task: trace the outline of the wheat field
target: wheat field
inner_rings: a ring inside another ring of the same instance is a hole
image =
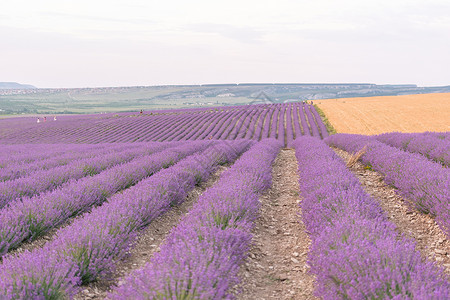
[[[338,133],[375,134],[394,131],[405,132],[446,131],[450,131],[450,93],[439,93],[435,94],[420,94],[400,96],[367,97],[363,98],[350,98],[319,100],[318,105],[323,111]]]

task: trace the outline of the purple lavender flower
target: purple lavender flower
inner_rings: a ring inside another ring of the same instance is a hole
[[[31,267],[29,274],[19,267],[23,258],[21,254],[14,256],[5,256],[8,265],[0,266],[0,287],[6,287],[0,290],[0,294],[9,292],[9,278],[15,278],[16,282],[21,282],[14,288],[24,295],[40,295],[45,293],[44,288],[55,282],[65,282],[52,288],[54,295],[72,295],[75,284],[86,283],[107,275],[114,270],[115,263],[124,256],[133,244],[138,230],[169,209],[173,203],[180,203],[188,191],[194,187],[197,178],[206,179],[217,166],[229,158],[236,158],[238,154],[244,151],[252,144],[248,141],[237,142],[187,143],[183,145],[185,155],[193,149],[206,149],[200,153],[189,156],[173,166],[163,170],[119,194],[113,195],[105,205],[94,208],[91,212],[76,220],[70,225],[58,231],[55,239],[43,247],[27,254],[30,260],[38,257],[42,260],[50,263],[54,260],[61,263],[59,272],[52,277],[40,272],[36,272],[37,268]],[[167,160],[174,160],[167,153],[160,158]],[[181,148],[174,152],[181,158],[183,152]],[[30,280],[43,283],[36,286],[31,284]],[[192,169],[196,164],[197,168]]]
[[[36,238],[65,221],[69,218],[87,211],[94,205],[100,204],[113,194],[134,184],[150,175],[188,155],[205,148],[207,144],[203,143],[182,144],[177,147],[172,147],[168,144],[156,144],[146,147],[146,152],[150,153],[167,148],[167,149],[148,156],[139,157],[130,162],[119,165],[97,175],[70,182],[66,185],[54,191],[20,201],[16,201],[0,211],[0,255],[4,254],[10,249],[16,247],[25,240]]]
[[[270,186],[271,163],[275,158],[281,146],[280,141],[267,139],[250,148],[228,171],[226,171],[215,185],[203,193],[188,215],[186,215],[177,227],[173,229],[166,242],[148,265],[132,274],[126,279],[126,283],[115,290],[109,297],[113,299],[138,299],[153,298],[176,299],[221,299],[230,297],[229,288],[238,282],[237,273],[250,245],[252,224],[257,215],[259,205],[258,196],[262,191]]]
[[[367,151],[362,157],[362,162],[384,175],[386,183],[395,186],[399,194],[409,201],[411,206],[424,213],[429,213],[436,215],[438,223],[446,233],[450,235],[450,190],[449,186],[450,182],[450,174],[448,168],[443,168],[440,164],[430,161],[422,155],[414,153],[409,153],[384,144],[375,140],[374,138],[360,135],[340,134],[328,137],[325,141],[330,145],[341,148],[349,152],[356,152],[366,146]]]
[[[356,178],[346,167],[344,163],[324,142],[314,138],[303,137],[295,141],[300,179],[300,192],[303,199],[301,206],[304,223],[313,241],[308,258],[312,273],[316,276],[317,283],[316,296],[326,299],[364,299],[368,298],[381,299],[391,298],[398,299],[447,299],[450,295],[450,285],[447,277],[440,268],[428,261],[423,260],[413,241],[398,235],[393,224],[389,222],[376,201],[366,194]],[[332,137],[325,139],[336,144],[339,139],[339,134],[337,138]],[[345,143],[350,147],[359,147],[346,138]],[[370,142],[371,138],[361,138],[361,141]],[[369,143],[367,155],[371,155]]]
[[[430,132],[420,133],[407,133],[393,132],[379,135],[374,137],[379,141],[389,145],[409,152],[422,154],[428,158],[441,163],[446,166],[450,166],[450,139],[446,139],[444,134]]]

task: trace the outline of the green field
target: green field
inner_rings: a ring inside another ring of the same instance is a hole
[[[135,111],[198,107],[240,105],[255,103],[281,103],[291,101],[375,96],[426,93],[450,92],[450,87],[439,87],[421,88],[414,85],[384,85],[362,84],[230,84],[228,85],[159,86],[137,87],[117,87],[95,88],[65,89],[44,89],[12,90],[0,89],[0,115],[35,114],[69,114]]]

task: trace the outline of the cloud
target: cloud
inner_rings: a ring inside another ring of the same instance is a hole
[[[75,86],[82,85],[137,84],[145,80],[157,83],[166,83],[260,81],[360,81],[385,82],[388,77],[391,82],[441,83],[448,79],[450,41],[447,37],[450,30],[450,18],[447,13],[450,8],[449,0],[387,0],[369,1],[347,0],[340,1],[326,0],[309,1],[303,0],[257,0],[219,2],[200,0],[185,1],[173,0],[162,2],[143,0],[78,1],[76,5],[67,1],[49,0],[38,1],[19,0],[6,2],[0,13],[0,40],[4,41],[1,48],[0,75],[13,76],[10,81],[28,82],[40,86],[65,85]]]
[[[130,24],[137,25],[151,25],[156,23],[156,22],[143,18],[117,18],[107,17],[95,16],[76,14],[57,12],[44,12],[40,14],[44,17],[49,17],[62,19],[66,20],[69,18],[79,21],[101,22],[108,23]]]
[[[187,25],[182,28],[189,31],[200,33],[215,34],[237,41],[245,43],[256,43],[261,42],[264,35],[263,31],[255,29],[251,27],[243,27],[226,24],[202,23],[195,23]]]

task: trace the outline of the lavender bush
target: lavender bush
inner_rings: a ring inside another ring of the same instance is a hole
[[[292,120],[293,122],[295,133],[295,138],[297,138],[305,134],[302,131],[301,124],[299,120],[298,110],[301,108],[301,104],[295,104],[297,103],[293,104],[292,112],[293,118]],[[290,144],[293,145],[293,143]]]
[[[421,133],[407,133],[393,132],[379,135],[374,137],[379,141],[394,147],[413,153],[419,153],[446,166],[450,166],[450,139],[446,139],[446,133],[440,133],[429,132]]]
[[[67,159],[72,160],[80,155],[82,156],[87,154],[86,158],[91,154],[89,152],[103,149],[107,149],[115,150],[118,146],[120,149],[121,145],[101,144],[90,145],[80,144],[36,144],[32,145],[28,144],[4,145],[0,144],[0,171],[5,173],[7,169],[13,170],[18,168],[19,170],[24,165],[28,165],[32,166],[40,162],[45,163],[45,161],[51,161],[54,159],[64,159],[65,155]]]
[[[320,134],[322,138],[325,138],[329,136],[329,135],[328,131],[319,114],[313,105],[309,106],[309,107],[314,117],[319,128]]]
[[[66,165],[46,170],[38,170],[25,177],[10,181],[0,182],[0,208],[13,201],[39,194],[48,190],[52,190],[65,183],[71,180],[75,180],[80,179],[86,176],[91,176],[99,173],[104,170],[121,163],[127,162],[138,156],[148,153],[144,146],[141,150],[139,145],[138,149],[103,155],[101,151],[93,157],[79,160],[75,160]]]
[[[76,269],[72,267],[69,263],[59,258],[57,254],[51,249],[43,250],[39,249],[33,252],[25,252],[21,255],[19,260],[14,257],[5,257],[2,262],[0,274],[0,297],[3,299],[64,299],[76,292],[75,287],[80,282],[76,275]]]
[[[308,105],[302,103],[299,107],[298,114],[300,117],[301,126],[302,126],[304,133],[304,135],[308,136],[312,136],[313,134],[309,125],[308,124],[306,114],[306,110],[308,107]],[[311,123],[310,125],[312,125]]]
[[[366,153],[361,157],[362,162],[384,175],[386,183],[395,186],[399,194],[409,201],[410,205],[423,213],[429,213],[437,217],[437,221],[443,230],[450,234],[450,170],[447,168],[442,168],[440,164],[432,162],[423,156],[419,154],[405,152],[377,141],[372,138],[360,135],[340,134],[329,137],[325,140],[327,144],[343,149],[349,152],[355,152],[366,146]]]
[[[450,285],[448,279],[440,268],[428,261],[424,260],[416,249],[414,241],[398,235],[393,224],[389,222],[376,201],[365,193],[359,182],[347,168],[344,163],[324,142],[313,138],[304,137],[296,140],[296,154],[298,162],[300,179],[300,192],[303,199],[301,206],[306,227],[312,239],[312,244],[308,258],[312,273],[316,276],[317,283],[316,296],[326,299],[446,299],[450,296]]]
[[[117,145],[102,146],[94,145],[78,145],[75,147],[64,146],[65,150],[64,152],[60,152],[48,151],[53,147],[43,150],[43,157],[39,159],[28,160],[30,156],[33,157],[36,153],[30,153],[29,156],[22,156],[19,161],[9,164],[0,169],[0,181],[12,180],[29,175],[31,173],[38,170],[47,170],[56,167],[66,165],[75,160],[79,160],[85,158],[94,158],[95,156],[104,155],[121,152],[130,148],[130,144],[119,144]],[[143,145],[135,144],[133,148],[142,146]],[[45,155],[50,152],[49,156]]]
[[[145,157],[139,157],[131,162],[120,165],[98,175],[71,182],[67,185],[54,191],[34,197],[15,202],[0,211],[0,255],[5,254],[9,249],[14,248],[27,239],[33,239],[47,232],[65,221],[69,218],[89,210],[91,206],[100,204],[113,194],[134,184],[146,177],[176,162],[186,156],[205,148],[207,144],[195,142],[188,145],[181,144],[180,146],[171,148],[175,144],[161,144],[157,143],[147,147],[145,151],[149,153],[157,152]]]
[[[271,163],[275,158],[281,146],[280,141],[267,139],[252,147],[227,171],[223,174],[218,182],[201,196],[190,212],[171,233],[162,247],[160,252],[143,268],[135,272],[128,277],[125,284],[117,288],[109,297],[113,299],[221,299],[230,297],[228,289],[238,281],[237,274],[239,267],[247,252],[251,239],[251,230],[253,221],[256,217],[259,206],[258,195],[271,185]]]
[[[312,133],[312,136],[321,138],[320,137],[319,128],[316,120],[311,112],[311,110],[314,110],[314,106],[308,104],[304,106],[304,108],[305,114],[308,120],[309,125]]]
[[[190,156],[171,167],[161,171],[120,194],[113,196],[107,203],[94,209],[88,214],[58,232],[56,238],[41,249],[28,253],[5,257],[9,264],[0,267],[0,291],[6,299],[19,298],[23,295],[40,295],[44,293],[43,289],[55,282],[64,282],[52,288],[53,294],[69,296],[73,294],[75,284],[85,283],[107,275],[113,271],[115,263],[127,253],[135,239],[137,231],[173,205],[182,201],[188,191],[193,188],[197,180],[205,180],[217,165],[233,159],[250,145],[248,141],[243,141],[239,143],[233,142],[231,148],[229,143],[211,143],[209,148],[201,153]],[[29,272],[19,268],[24,257],[36,258],[41,257],[50,264],[55,260],[61,262],[59,272],[49,277],[46,273],[34,272],[38,268],[31,267]],[[31,284],[30,280],[37,281],[42,284],[36,285]],[[11,277],[17,283],[11,287]],[[192,148],[189,144],[185,147]]]
[[[287,107],[286,112],[286,146],[292,148],[292,144],[295,137],[294,132],[293,126],[294,124],[294,120],[292,119],[292,115],[293,105],[291,105]]]

